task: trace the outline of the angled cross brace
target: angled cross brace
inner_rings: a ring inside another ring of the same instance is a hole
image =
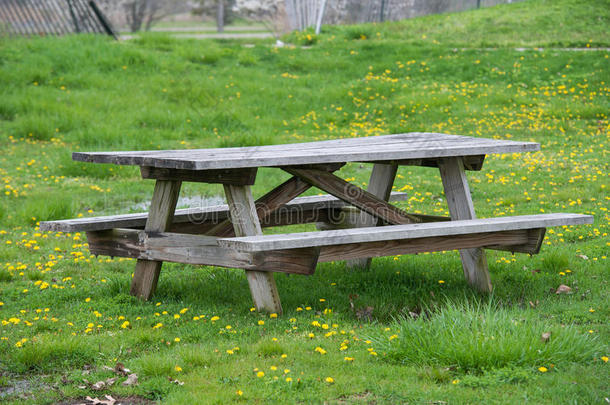
[[[281,168],[289,173],[302,179],[308,183],[350,204],[375,217],[383,220],[391,224],[404,224],[421,222],[421,219],[413,215],[409,214],[374,195],[346,181],[331,173],[314,169],[302,169],[288,166]]]

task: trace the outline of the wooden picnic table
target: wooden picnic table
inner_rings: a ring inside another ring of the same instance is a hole
[[[73,153],[73,159],[78,161],[140,166],[142,178],[156,180],[149,213],[74,219],[40,223],[41,230],[70,232],[86,231],[91,254],[136,258],[137,262],[130,293],[147,300],[154,293],[163,261],[245,269],[256,309],[279,313],[283,312],[272,272],[313,274],[317,263],[323,261],[348,260],[351,267],[369,267],[371,257],[459,249],[466,280],[479,291],[492,291],[484,248],[538,254],[547,227],[593,223],[593,216],[574,214],[547,214],[477,219],[466,176],[467,170],[481,170],[486,154],[520,153],[540,150],[540,144],[433,133],[407,133],[403,134],[267,146],[208,149]],[[404,194],[391,192],[397,169],[401,164],[439,168],[450,217],[408,213],[388,202],[405,198]],[[222,183],[228,205],[175,211],[182,182]],[[293,176],[255,201],[251,191],[259,167],[274,167]],[[373,163],[367,191],[333,174],[349,162]],[[262,227],[318,222],[322,231],[263,235]],[[297,197],[312,187],[328,192],[325,196]]]

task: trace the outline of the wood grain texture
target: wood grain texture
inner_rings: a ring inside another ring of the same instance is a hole
[[[243,185],[254,185],[257,172],[257,168],[234,169],[221,169],[197,171],[195,170],[159,168],[148,166],[141,166],[140,169],[142,178],[147,179],[167,180],[197,182],[222,184]]]
[[[314,186],[350,204],[375,217],[383,220],[391,224],[401,224],[419,222],[418,218],[407,213],[372,194],[346,181],[331,173],[318,170],[296,169],[289,167],[283,167],[283,169],[291,174],[300,178]]]
[[[420,158],[418,159],[408,159],[396,160],[373,162],[374,163],[378,163],[402,166],[413,166],[434,167],[438,167],[439,158]],[[466,170],[479,171],[482,169],[486,155],[475,155],[473,156],[463,156],[464,164]]]
[[[389,200],[390,195],[397,171],[398,166],[391,164],[384,164],[376,163],[373,167],[369,181],[367,191],[373,195],[385,201]],[[370,227],[382,224],[382,220],[376,217],[364,213],[355,217],[353,216],[347,216],[351,219],[348,224],[349,227]],[[348,260],[346,260],[346,268],[365,270],[364,269],[369,269],[372,261],[370,257]]]
[[[453,158],[445,158],[439,160],[439,168],[446,198],[452,220],[471,220],[476,218],[474,208],[468,183],[465,172],[463,160],[460,156]],[[469,284],[478,290],[484,292],[491,292],[492,288],[490,276],[485,253],[482,248],[460,249],[461,259],[465,276]]]
[[[157,180],[155,186],[147,220],[145,227],[146,232],[162,232],[167,230],[172,222],[178,198],[181,185],[181,181],[173,181]],[[154,294],[157,284],[162,264],[161,261],[138,260],[135,269],[131,285],[130,293],[142,299],[147,300]]]
[[[240,186],[224,185],[225,192],[229,208],[235,235],[240,236],[249,236],[262,235],[262,231],[251,191],[250,186]],[[267,311],[273,313],[282,314],[282,309],[278,292],[273,274],[269,272],[259,271],[248,271],[247,269],[246,274],[254,304],[258,311]]]
[[[319,252],[318,248],[295,249],[261,253],[241,252],[231,249],[219,247],[215,237],[178,234],[169,232],[149,233],[143,230],[123,229],[86,232],[90,251],[93,255],[102,255],[133,258],[150,261],[164,261],[200,265],[207,265],[233,268],[261,270],[294,274],[310,275],[314,273]]]
[[[414,254],[424,252],[445,251],[492,246],[504,248],[509,251],[512,246],[520,246],[526,244],[528,240],[528,230],[517,230],[486,233],[465,234],[461,235],[426,237],[422,238],[359,243],[351,243],[340,245],[325,246],[321,248],[319,261],[324,262],[351,259],[408,254]]]
[[[499,153],[517,153],[540,150],[538,143],[500,140],[434,133],[407,133],[391,135],[359,138],[351,138],[294,144],[233,148],[211,149],[138,151],[112,152],[73,152],[73,159],[78,161],[197,170],[257,167],[335,163],[351,161],[376,162],[463,156],[472,156]]]
[[[309,184],[296,177],[293,177],[275,188],[254,202],[258,225],[262,221],[271,216],[273,212],[298,196],[311,187]],[[208,231],[208,235],[221,236],[231,236],[235,235],[234,226],[228,218]],[[249,209],[240,205],[233,208],[235,209]],[[231,219],[235,218],[233,215]]]
[[[40,231],[70,232],[93,231],[117,228],[144,228],[148,217],[148,212],[72,219],[40,222]],[[179,224],[191,224],[218,223],[228,217],[228,204],[200,208],[176,209],[171,229],[179,229]],[[295,198],[280,208],[291,212],[291,216],[296,218],[305,216],[297,214],[300,212],[304,213],[343,207],[347,204],[331,195],[320,195]],[[390,195],[390,201],[403,201],[408,198],[407,194],[395,192]],[[268,225],[262,222],[262,226],[274,226],[275,216],[271,214]],[[311,220],[305,222],[314,222]]]
[[[593,223],[593,216],[569,213],[548,214],[517,216],[507,216],[503,217],[423,223],[366,228],[358,228],[312,232],[288,233],[245,237],[225,238],[218,239],[219,246],[232,247],[241,251],[259,251],[337,245],[341,244],[375,242],[442,236],[452,236],[470,234],[543,228],[556,226],[589,224]]]

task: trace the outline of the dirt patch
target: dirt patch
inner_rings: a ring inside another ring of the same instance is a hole
[[[345,395],[338,398],[331,403],[335,404],[371,404],[369,405],[377,404],[377,398],[372,392],[368,391],[356,393],[349,395]]]

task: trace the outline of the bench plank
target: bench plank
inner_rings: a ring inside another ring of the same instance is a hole
[[[149,213],[140,213],[82,218],[41,222],[40,231],[71,232],[94,231],[117,228],[143,228]],[[177,224],[187,223],[202,224],[206,222],[220,222],[228,217],[228,205],[223,205],[214,206],[194,209],[190,208],[176,210],[174,217],[172,228]],[[299,197],[284,205],[285,210],[281,209],[282,213],[297,210],[304,214],[298,216],[308,218],[308,214],[318,210],[344,207],[346,203],[330,195]],[[407,194],[395,192],[390,195],[390,201],[403,201],[407,199]],[[272,215],[268,220],[272,226],[281,220]],[[261,225],[266,226],[266,222],[262,221]],[[313,217],[308,222],[316,221]]]
[[[72,156],[74,160],[88,162],[161,167],[166,168],[198,170],[316,164],[354,161],[369,162],[394,160],[425,159],[444,157],[483,155],[495,153],[519,153],[539,150],[539,144],[531,142],[522,142],[433,133],[406,133],[402,134],[357,138],[351,138],[294,144],[231,148],[110,152],[75,152]]]
[[[310,275],[314,273],[318,254],[318,248],[294,249],[263,254],[248,252],[242,252],[217,246],[216,237],[188,235],[162,232],[150,234],[142,230],[125,229],[108,230],[87,232],[87,238],[91,254],[118,257],[125,257],[153,261],[162,261],[182,263],[197,265],[210,265],[223,267],[281,272],[295,274]]]
[[[566,213],[516,216],[424,223],[367,228],[358,228],[322,231],[229,238],[222,238],[218,240],[219,246],[230,247],[243,251],[261,251],[347,244],[422,238],[426,237],[447,236],[526,229],[544,228],[556,226],[589,224],[593,223],[593,217],[589,215]]]
[[[452,236],[440,236],[377,242],[355,243],[342,245],[326,246],[320,249],[319,261],[323,262],[385,256],[390,256],[406,254],[415,254],[424,252],[445,251],[460,249],[500,247],[504,250],[510,250],[514,246],[519,246],[522,252],[529,246],[533,253],[536,245],[527,245],[529,241],[530,230],[516,230],[485,233],[468,234]]]

